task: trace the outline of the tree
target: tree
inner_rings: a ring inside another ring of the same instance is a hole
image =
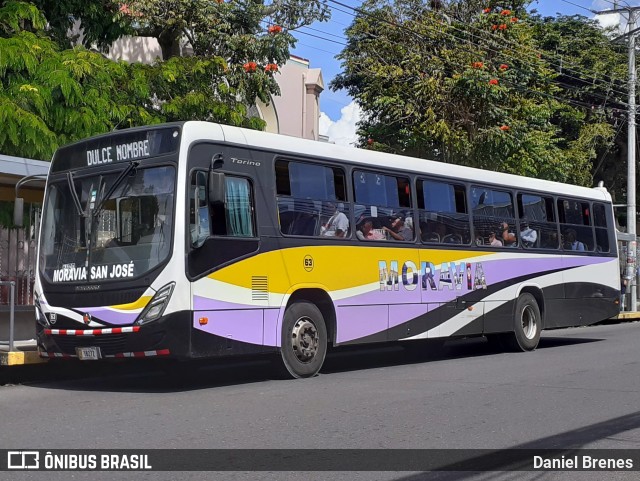
[[[328,19],[326,0],[277,0],[270,2],[263,0],[236,0],[232,1],[216,0],[130,0],[126,4],[125,14],[136,21],[136,35],[156,37],[162,50],[163,59],[177,65],[182,62],[173,59],[181,56],[182,45],[186,43],[192,48],[194,57],[224,65],[225,70],[224,89],[219,81],[213,83],[213,89],[222,95],[221,99],[229,106],[237,99],[244,106],[254,105],[256,97],[266,103],[270,103],[270,96],[281,93],[273,75],[289,58],[290,50],[296,41],[291,32],[314,21]]]
[[[530,20],[538,45],[554,63],[557,72],[556,83],[563,87],[563,96],[584,106],[583,110],[589,126],[596,130],[599,126],[597,120],[605,121],[614,132],[611,142],[586,143],[576,149],[576,156],[587,152],[592,162],[591,173],[595,180],[603,180],[608,189],[622,202],[626,191],[627,167],[627,131],[626,116],[628,96],[627,89],[627,53],[625,44],[611,42],[611,39],[619,34],[615,28],[603,29],[596,21],[580,16],[541,17],[534,14]],[[562,128],[576,134],[583,126],[579,123],[567,123],[568,118],[561,117]]]
[[[6,154],[43,159],[49,159],[58,145],[110,130],[126,118],[132,118],[136,122],[157,120],[145,110],[139,110],[137,106],[148,91],[138,71],[122,63],[111,62],[103,56],[80,47],[70,50],[61,50],[45,33],[47,21],[36,7],[28,3],[4,0],[0,5],[0,101],[0,151]]]
[[[385,1],[369,0],[364,3],[347,32],[347,45],[340,55],[344,71],[330,84],[333,89],[345,88],[363,109],[364,118],[359,127],[361,145],[433,159],[518,174],[587,185],[591,183],[591,164],[597,147],[607,144],[612,135],[611,126],[600,116],[587,116],[577,103],[568,102],[556,80],[558,75],[538,45],[525,8],[527,2],[478,2],[472,1],[432,2],[429,6],[418,0],[398,0],[391,4]]]
[[[31,3],[37,7],[47,20],[47,35],[63,49],[70,49],[79,42],[86,48],[90,48],[94,45],[101,49],[105,49],[123,35],[133,33],[130,18],[122,14],[121,10],[123,2],[115,0],[31,0]],[[82,31],[82,36],[78,33],[71,34],[72,31]]]
[[[289,56],[289,49],[294,40],[287,26],[295,27],[316,18],[326,18],[326,8],[321,0],[298,0],[266,6],[261,2],[242,0],[231,3],[199,0],[127,2],[109,0],[81,2],[66,0],[59,2],[39,2],[52,17],[50,22],[34,4],[11,0],[2,0],[0,4],[0,108],[0,151],[7,154],[48,159],[57,146],[113,129],[176,120],[207,120],[257,129],[265,127],[262,119],[247,116],[248,108],[259,99],[266,102],[279,91],[274,75]],[[147,65],[111,61],[99,53],[81,46],[66,48],[71,42],[62,35],[76,17],[83,23],[85,44],[92,40],[103,47],[134,24],[144,33],[156,25],[159,33],[176,30],[170,50],[183,38],[192,42],[195,55],[185,57],[168,55],[167,59]],[[159,21],[154,16],[162,4],[168,9]],[[263,26],[266,15],[274,21]]]

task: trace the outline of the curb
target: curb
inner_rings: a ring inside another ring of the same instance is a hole
[[[48,362],[48,359],[42,358],[39,356],[39,352],[35,351],[12,351],[8,352],[0,352],[0,366],[11,366],[31,364],[40,364]]]
[[[640,319],[640,312],[622,312],[613,318],[616,318],[614,319],[627,320],[635,320]]]

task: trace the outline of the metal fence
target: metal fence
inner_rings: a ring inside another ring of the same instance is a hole
[[[10,288],[8,282],[15,281],[15,306],[33,305],[33,290],[35,277],[36,249],[37,244],[34,233],[35,229],[32,227],[24,229],[14,229],[0,228],[0,282],[0,306],[10,305]]]

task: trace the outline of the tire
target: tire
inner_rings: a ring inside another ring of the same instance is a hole
[[[530,293],[525,293],[520,295],[516,303],[514,323],[514,331],[507,340],[507,346],[511,349],[517,351],[533,351],[538,345],[540,338],[542,326],[542,321],[539,307],[534,297]]]
[[[327,330],[322,314],[315,304],[304,301],[300,301],[292,304],[286,311],[283,319],[280,354],[281,362],[278,367],[279,377],[290,378],[305,378],[314,376],[321,370],[327,351]]]

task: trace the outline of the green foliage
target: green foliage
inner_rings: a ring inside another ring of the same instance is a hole
[[[362,146],[517,174],[587,185],[592,183],[591,167],[598,153],[607,148],[613,136],[613,130],[605,115],[582,107],[588,86],[584,83],[577,86],[583,96],[567,97],[563,78],[539,38],[544,21],[536,17],[530,18],[525,9],[528,2],[457,1],[425,3],[417,0],[367,0],[347,32],[348,44],[339,56],[344,70],[331,84],[332,89],[345,89],[362,106],[364,118],[359,125],[360,142]],[[594,59],[578,46],[569,56],[582,67],[604,69],[605,61]],[[589,35],[595,35],[596,29],[588,25]],[[566,31],[567,43],[575,32]]]
[[[625,121],[627,97],[627,54],[625,45],[611,42],[611,38],[618,35],[615,31],[603,30],[597,22],[580,16],[536,17],[531,18],[531,24],[539,46],[555,64],[558,73],[556,81],[561,87],[563,97],[584,106],[579,116],[563,109],[557,112],[554,122],[559,125],[568,140],[562,146],[579,167],[589,170],[594,181],[602,180],[619,202],[623,201],[626,188],[627,170],[626,150],[627,132]],[[584,183],[588,184],[590,177],[584,177]]]
[[[131,18],[121,14],[120,8],[127,3],[115,0],[31,0],[32,4],[42,12],[48,21],[48,36],[63,49],[69,49],[79,41],[87,48],[95,45],[104,50],[113,42],[125,34],[132,33]],[[70,35],[70,32],[79,27],[83,34]]]
[[[99,54],[88,51],[81,47],[70,50],[62,50],[40,30],[35,28],[45,26],[46,20],[30,5],[18,2],[3,2],[0,12],[0,122],[0,151],[6,154],[42,159],[49,159],[58,145],[107,131],[124,118],[126,111],[134,105],[137,99],[133,96],[123,99],[121,87],[128,85],[129,72],[126,66],[110,61]],[[131,91],[128,87],[124,90],[130,95]],[[31,29],[25,30],[27,24]]]
[[[289,0],[285,1],[243,0],[226,1],[220,0],[132,0],[127,2],[127,15],[135,21],[137,34],[155,37],[161,46],[166,65],[159,66],[160,74],[166,82],[179,77],[186,89],[175,83],[171,85],[161,82],[161,93],[176,89],[195,92],[186,97],[184,92],[171,93],[163,110],[171,118],[188,118],[211,119],[235,125],[264,125],[259,119],[247,120],[245,108],[255,104],[256,98],[268,104],[272,96],[281,93],[273,75],[289,58],[289,53],[295,42],[292,30],[319,20],[326,20],[328,16],[327,0]],[[191,61],[180,56],[180,43],[188,39],[197,60]],[[197,100],[205,98],[216,103],[211,112],[205,112]],[[196,68],[197,72],[189,73],[189,68]]]
[[[325,0],[294,0],[267,2],[251,0],[224,1],[194,0],[96,1],[63,0],[56,2],[37,0],[33,4],[12,0],[0,0],[0,125],[0,153],[48,160],[58,146],[113,129],[176,120],[207,120],[262,130],[265,124],[261,119],[248,117],[248,109],[258,99],[266,103],[280,92],[274,76],[287,59],[294,39],[289,30],[328,16]],[[70,47],[75,38],[67,36],[75,18],[79,19],[83,30],[83,44],[104,47],[126,32],[154,35],[160,43],[166,58],[149,65],[115,62],[82,46]],[[186,57],[175,55],[185,38],[191,43],[195,55]],[[265,19],[271,28],[264,28]]]

